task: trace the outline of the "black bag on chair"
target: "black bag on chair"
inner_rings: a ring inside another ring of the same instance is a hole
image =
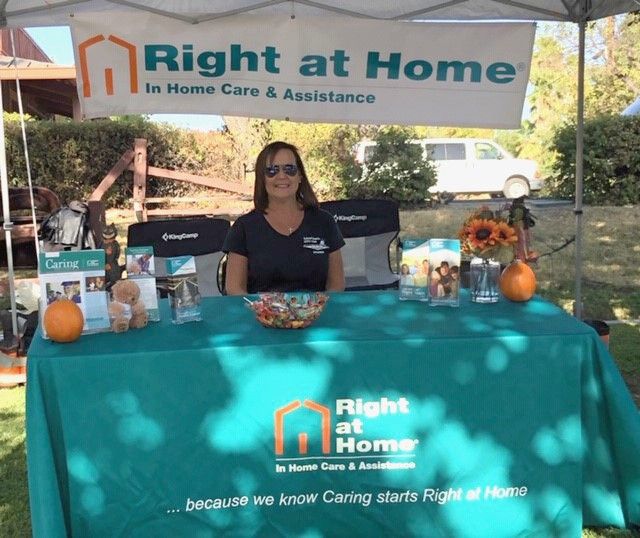
[[[66,206],[62,206],[50,214],[41,224],[38,235],[43,251],[79,250],[96,249],[96,242],[90,226],[89,209],[86,203],[78,201],[72,201]]]

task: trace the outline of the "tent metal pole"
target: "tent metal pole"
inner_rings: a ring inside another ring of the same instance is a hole
[[[4,231],[7,255],[7,265],[11,312],[13,334],[17,339],[18,333],[17,312],[15,282],[12,249],[12,239],[11,234],[13,226],[10,214],[9,194],[5,136],[4,118],[1,118],[0,125],[0,190],[2,197],[3,231]],[[0,114],[4,110],[3,106],[2,91],[2,83],[0,80]]]
[[[32,177],[30,167],[30,161],[26,133],[23,105],[16,53],[15,51],[14,32],[11,28],[9,32],[15,72],[16,76],[15,81],[21,128],[26,168],[31,207],[31,214],[34,233],[34,244],[36,255],[36,264],[39,268],[40,251],[39,248],[38,231],[38,227],[36,215],[34,193]]]
[[[582,253],[583,199],[583,183],[584,171],[583,167],[584,151],[584,82],[585,48],[586,20],[583,16],[579,23],[579,47],[578,70],[577,105],[576,148],[576,165],[575,206],[574,210],[576,227],[575,246],[575,297],[574,314],[578,319],[582,319],[583,315],[582,290]]]

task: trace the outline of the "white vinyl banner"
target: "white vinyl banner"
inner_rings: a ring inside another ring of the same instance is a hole
[[[71,20],[80,96],[85,117],[146,113],[200,113],[324,122],[464,126],[507,128],[519,128],[530,67],[535,28],[534,23],[409,23],[348,18],[307,18],[238,16],[192,25],[151,14],[125,14],[117,18],[112,14],[77,14]]]

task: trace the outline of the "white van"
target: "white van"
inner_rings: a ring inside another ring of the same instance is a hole
[[[516,198],[541,189],[543,184],[536,162],[532,160],[515,158],[495,142],[489,139],[455,138],[432,138],[412,141],[422,146],[424,157],[432,159],[437,173],[437,183],[428,190],[433,193],[479,193],[502,194],[508,198]],[[376,143],[372,141],[363,141],[356,145],[356,161],[364,165],[371,157]]]

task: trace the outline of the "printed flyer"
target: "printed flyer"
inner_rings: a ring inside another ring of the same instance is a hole
[[[430,304],[434,306],[442,305],[449,306],[459,306],[460,268],[460,241],[456,239],[429,239],[429,266],[431,270],[429,277],[429,290]]]
[[[171,257],[166,259],[166,266],[169,295],[172,317],[172,322],[178,324],[193,321],[200,321],[202,318],[200,304],[201,297],[199,290],[194,256],[179,256],[177,257]]]
[[[40,252],[39,277],[41,292],[41,318],[47,306],[60,298],[67,298],[78,304],[83,314],[85,322],[83,334],[110,330],[110,325],[107,304],[107,293],[105,287],[105,253],[103,249],[89,250],[46,252]],[[48,339],[43,323],[41,323],[43,336]]]
[[[399,296],[400,300],[411,300],[428,301],[428,278],[429,274],[428,255],[428,239],[404,239],[400,271]]]
[[[141,247],[129,247],[125,249],[127,278],[134,281],[139,287],[141,292],[140,296],[144,304],[148,314],[149,321],[155,322],[160,321],[160,313],[158,305],[158,298],[155,273],[155,258],[152,246],[143,246]]]

